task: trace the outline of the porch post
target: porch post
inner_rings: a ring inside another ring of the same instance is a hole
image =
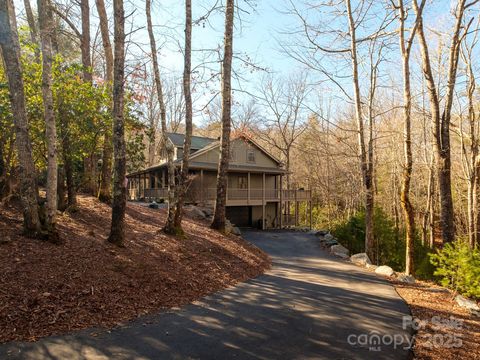
[[[205,189],[204,188],[204,173],[202,168],[200,171],[200,202],[203,202],[204,198],[204,190],[207,190]]]
[[[280,175],[280,180],[279,185],[280,193],[279,212],[280,213],[279,224],[280,229],[283,228],[283,188],[283,177],[284,176]]]
[[[265,173],[263,173],[262,184],[262,230],[265,230]]]
[[[247,204],[250,204],[251,191],[251,187],[250,172],[248,172],[247,175]]]
[[[299,206],[298,208],[297,194],[297,190],[294,190],[294,195],[295,203],[294,207],[295,212],[295,216],[294,220],[295,226],[296,228],[298,225],[298,212]]]

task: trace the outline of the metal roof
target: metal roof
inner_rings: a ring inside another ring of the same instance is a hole
[[[191,148],[197,150],[201,149],[213,142],[217,140],[212,138],[197,136],[192,136],[191,141]],[[168,138],[171,140],[175,147],[182,147],[184,144],[185,135],[180,133],[167,133]]]

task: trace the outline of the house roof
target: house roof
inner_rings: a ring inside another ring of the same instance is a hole
[[[201,162],[195,161],[197,157],[220,146],[220,142],[218,139],[196,136],[192,136],[192,149],[198,150],[190,156],[190,168],[213,170],[217,169],[218,164]],[[241,171],[262,172],[266,172],[274,174],[284,174],[288,172],[279,166],[278,168],[266,168],[253,165],[239,164],[229,164],[229,171]],[[249,136],[242,134],[232,138],[231,141],[241,138],[253,144],[280,166],[282,162],[255,141]],[[166,133],[174,145],[178,147],[183,146],[184,138],[184,134],[174,133]],[[128,176],[132,176],[154,171],[167,166],[166,162],[126,175]],[[175,166],[180,166],[182,161],[181,158],[174,161]],[[199,149],[200,144],[206,144]]]
[[[217,140],[215,139],[206,137],[196,136],[192,136],[191,139],[191,148],[197,150],[201,149],[213,142]],[[182,147],[184,144],[185,135],[180,133],[167,133],[168,138],[171,140],[175,147]]]

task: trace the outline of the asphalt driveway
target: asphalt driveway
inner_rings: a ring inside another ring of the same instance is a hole
[[[410,331],[403,329],[403,316],[409,316],[409,309],[390,284],[375,275],[344,261],[338,260],[320,249],[317,238],[313,235],[299,232],[276,231],[268,232],[252,231],[245,233],[244,237],[270,254],[273,264],[272,270],[261,276],[218,293],[183,308],[140,319],[126,326],[111,331],[97,330],[86,330],[71,335],[46,338],[34,343],[12,343],[0,345],[0,359],[206,359],[408,359],[411,354],[405,348],[410,340]]]

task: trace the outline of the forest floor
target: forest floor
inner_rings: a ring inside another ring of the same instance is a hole
[[[261,274],[270,266],[269,258],[265,253],[239,237],[222,235],[210,229],[204,221],[195,219],[187,213],[184,222],[185,238],[177,238],[165,235],[159,230],[165,219],[165,210],[155,210],[135,204],[128,204],[126,217],[127,229],[125,248],[119,248],[106,242],[110,227],[110,207],[89,196],[78,196],[79,210],[74,213],[65,213],[58,216],[58,228],[64,243],[57,245],[26,238],[21,235],[21,214],[15,205],[0,207],[0,330],[0,342],[16,341],[33,341],[42,337],[90,327],[112,327],[150,312],[183,305],[218,290]]]
[[[398,293],[408,304],[411,310],[413,318],[419,319],[420,321],[415,337],[414,353],[415,359],[450,360],[463,359],[480,360],[480,317],[471,314],[466,310],[457,305],[454,292],[431,283],[419,281],[412,285],[397,282],[392,280]]]

